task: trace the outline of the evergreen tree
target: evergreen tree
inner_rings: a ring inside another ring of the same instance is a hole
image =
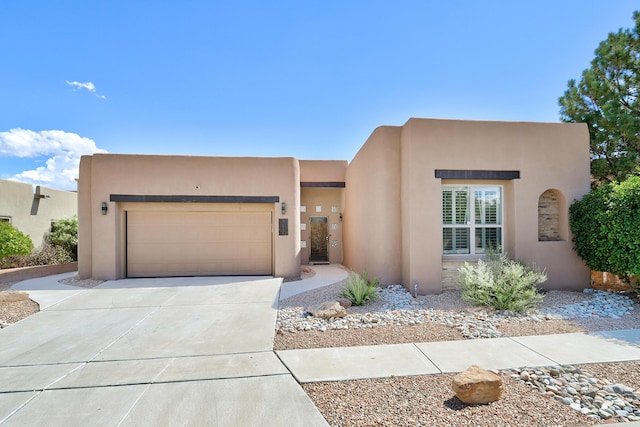
[[[606,40],[602,41],[596,51],[590,67],[583,71],[580,81],[570,80],[566,92],[559,99],[561,120],[567,122],[583,122],[588,124],[590,136],[591,172],[596,184],[616,181],[621,182],[631,175],[640,162],[640,104],[638,99],[640,87],[640,12],[636,11],[633,15],[635,26],[631,29],[621,29],[614,33],[610,33]]]

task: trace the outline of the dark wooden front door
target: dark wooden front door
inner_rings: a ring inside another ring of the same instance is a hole
[[[328,261],[328,242],[329,238],[327,217],[310,217],[310,262],[321,261]]]

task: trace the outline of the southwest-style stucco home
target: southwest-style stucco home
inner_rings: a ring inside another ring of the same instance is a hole
[[[39,247],[43,242],[45,236],[51,229],[51,223],[56,220],[73,217],[77,212],[77,192],[58,190],[42,186],[33,186],[29,184],[8,180],[0,179],[0,221],[9,222],[16,228],[25,234],[29,235],[35,247]]]
[[[462,121],[412,118],[402,126],[384,126],[376,129],[350,163],[342,160],[317,161],[288,158],[217,157],[100,154],[81,157],[79,185],[79,271],[82,278],[110,279],[144,277],[211,275],[273,275],[297,279],[302,264],[318,262],[341,263],[357,272],[368,271],[370,277],[380,277],[382,283],[401,283],[412,290],[416,282],[419,294],[434,293],[455,285],[455,271],[465,261],[474,261],[483,256],[488,248],[500,247],[512,257],[546,268],[548,289],[580,289],[589,285],[589,271],[573,250],[568,222],[568,205],[589,191],[589,135],[585,124]]]

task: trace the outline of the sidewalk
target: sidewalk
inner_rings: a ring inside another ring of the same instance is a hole
[[[556,365],[616,362],[640,360],[640,330],[633,330],[518,337],[439,342],[293,350],[283,350],[275,352],[300,383],[333,381],[462,372],[474,364],[489,370]]]

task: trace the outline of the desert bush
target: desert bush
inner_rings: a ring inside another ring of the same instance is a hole
[[[27,256],[29,265],[31,266],[42,265],[49,265],[69,263],[74,261],[74,260],[66,248],[48,243],[45,242],[42,246]]]
[[[35,250],[30,255],[14,255],[3,258],[0,262],[0,269],[14,268],[34,266],[61,264],[73,262],[73,260],[65,248],[49,244],[45,242],[41,247]]]
[[[8,256],[17,255],[28,255],[33,250],[33,243],[30,237],[21,232],[10,223],[8,222],[0,222],[0,260]]]
[[[635,175],[620,183],[615,182],[598,187],[570,206],[570,225],[573,236],[574,247],[577,253],[585,262],[588,267],[593,270],[613,273],[627,280],[633,276],[640,276],[640,176]]]
[[[29,266],[28,261],[29,263],[28,255],[11,255],[0,259],[0,269],[5,269],[14,268],[25,267]]]
[[[349,277],[346,285],[341,291],[340,296],[349,299],[353,305],[361,306],[368,302],[376,300],[379,298],[377,292],[379,279],[377,278],[370,282],[368,280],[366,271],[364,271],[361,277],[358,273],[352,273]]]
[[[51,245],[63,248],[69,255],[73,261],[77,261],[78,231],[78,223],[77,216],[72,216],[74,217],[54,221],[51,226],[51,232],[45,237],[45,241]]]
[[[464,300],[476,305],[483,305],[497,309],[523,313],[535,308],[542,301],[543,295],[537,290],[537,285],[546,281],[546,274],[537,268],[528,266],[521,262],[513,260],[502,254],[490,254],[487,261],[480,260],[475,264],[465,263],[459,270],[458,282],[462,290],[461,295]]]

